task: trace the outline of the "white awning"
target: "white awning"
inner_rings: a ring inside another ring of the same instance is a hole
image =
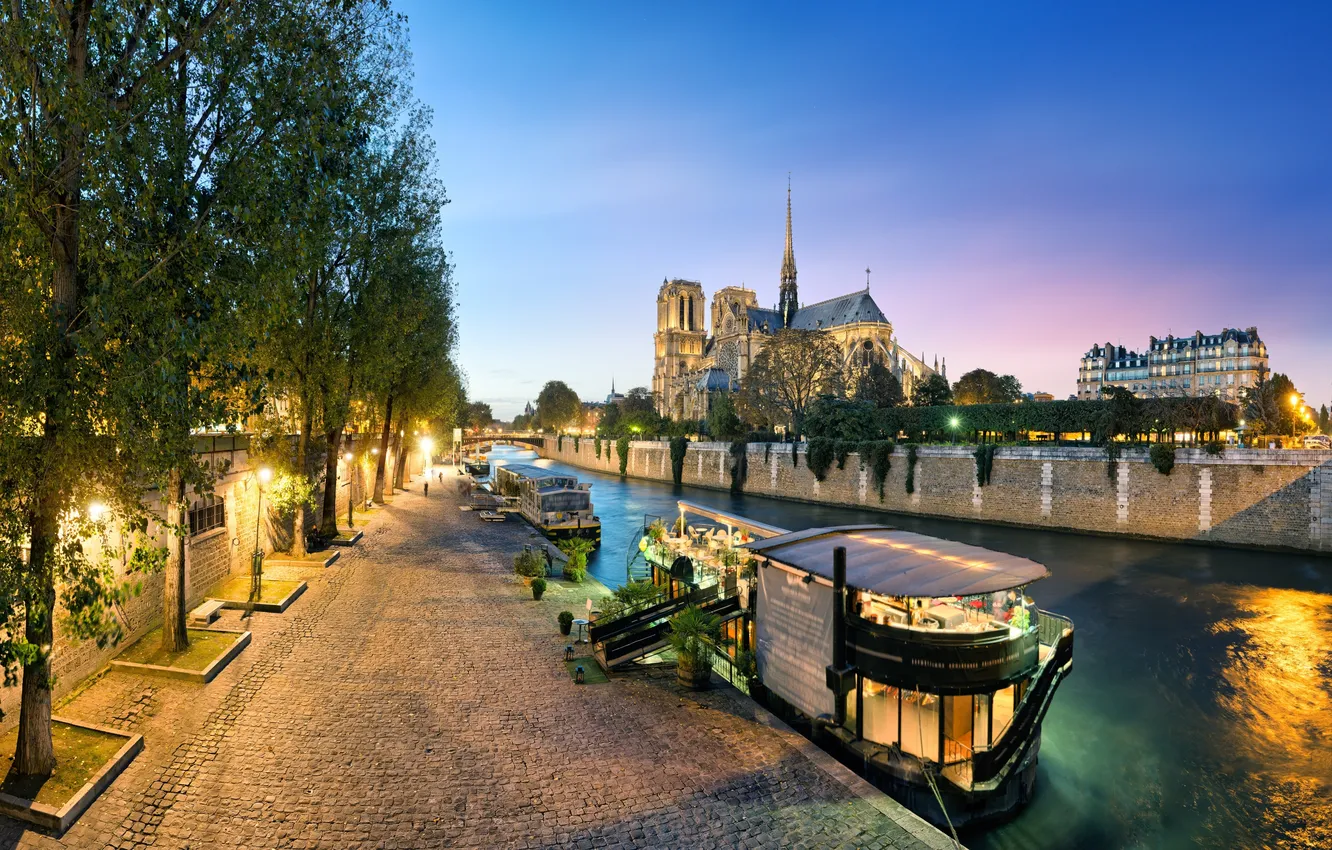
[[[933,597],[980,594],[1016,588],[1049,575],[1047,567],[1027,559],[974,546],[881,526],[868,525],[810,529],[744,544],[747,548],[775,562],[831,580],[834,547],[846,547],[846,581],[849,586],[888,596]]]

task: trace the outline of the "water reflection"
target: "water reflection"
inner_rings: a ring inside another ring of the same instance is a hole
[[[672,516],[677,498],[733,510],[786,529],[875,521],[1030,558],[1047,565],[1053,575],[1031,587],[1039,605],[1072,617],[1078,629],[1073,674],[1062,685],[1045,722],[1035,800],[1012,822],[962,836],[971,850],[1083,848],[1332,848],[1332,559],[1179,545],[1003,527],[786,502],[630,480],[542,461],[593,483],[592,498],[603,524],[603,546],[589,564],[594,575],[611,586],[624,580],[624,559],[645,513]]]

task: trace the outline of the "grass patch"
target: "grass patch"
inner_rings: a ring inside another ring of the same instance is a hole
[[[238,574],[227,579],[212,588],[208,596],[212,598],[236,602],[248,602],[250,597],[251,580],[249,574]],[[278,604],[299,587],[301,581],[262,578],[259,602],[263,603]]]
[[[135,663],[202,671],[225,652],[237,640],[238,634],[202,630],[188,629],[189,645],[183,652],[164,651],[161,643],[162,631],[160,627],[148,633],[120,654],[117,660]]]
[[[308,563],[322,565],[333,553],[326,551],[320,551],[316,552],[307,552],[303,557],[285,553],[273,553],[265,557],[265,561],[286,562],[295,562]]]
[[[0,768],[6,773],[0,790],[15,797],[60,808],[112,759],[127,742],[127,737],[103,733],[53,720],[52,735],[57,767],[49,777],[18,777],[10,773],[18,732],[16,727],[0,739]]]
[[[564,662],[569,673],[571,680],[575,680],[575,668],[580,665],[584,667],[584,684],[596,684],[607,683],[609,679],[596,661],[588,656],[570,661]]]

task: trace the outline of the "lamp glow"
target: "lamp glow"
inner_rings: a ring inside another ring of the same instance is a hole
[[[273,470],[269,467],[265,466],[260,468],[258,471],[258,479],[261,484],[267,484],[272,480],[273,474]]]
[[[953,417],[949,419],[950,423],[950,427],[956,428],[960,424],[958,417]]]
[[[94,522],[98,522],[105,516],[108,511],[107,505],[99,501],[95,501],[89,504],[87,511],[88,517]]]
[[[349,451],[344,454],[344,459],[349,462],[353,460],[353,453]]]

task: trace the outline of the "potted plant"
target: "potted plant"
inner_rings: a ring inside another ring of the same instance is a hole
[[[745,682],[747,691],[754,700],[762,702],[764,694],[764,687],[758,676],[755,654],[751,651],[745,650],[739,650],[736,655],[734,665],[738,678]]]
[[[558,615],[558,622],[561,635],[567,636],[570,634],[574,618],[573,614],[568,611],[561,611]]]
[[[705,612],[697,606],[689,606],[670,619],[671,630],[668,637],[669,644],[676,654],[678,680],[686,686],[695,689],[704,687],[710,679],[712,667],[712,656],[720,631],[720,620],[716,615]]]
[[[532,593],[534,600],[540,600],[546,590],[547,584],[544,578],[538,577],[532,579],[531,586]]]

